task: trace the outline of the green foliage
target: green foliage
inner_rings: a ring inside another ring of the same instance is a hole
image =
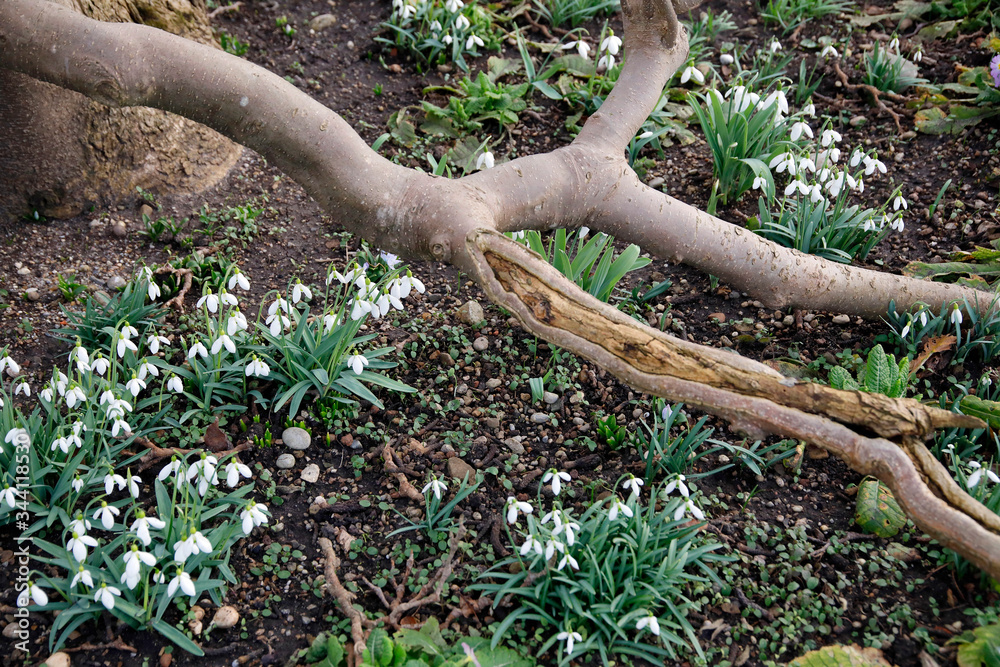
[[[854,4],[849,0],[768,0],[766,7],[762,10],[761,15],[765,22],[780,25],[786,35],[791,32],[807,21],[841,13],[847,11]]]
[[[60,273],[57,278],[57,286],[64,300],[68,302],[76,301],[81,294],[86,291],[86,286],[76,281],[75,275],[66,276]]]
[[[562,27],[568,25],[572,28],[577,28],[583,23],[599,15],[609,15],[620,9],[620,0],[534,0],[535,10],[550,24],[557,27]]]
[[[100,350],[108,357],[112,356],[111,350],[115,333],[124,322],[136,328],[140,337],[145,337],[146,332],[165,311],[158,303],[146,303],[149,286],[148,281],[140,279],[128,283],[122,291],[113,295],[107,303],[103,304],[93,296],[87,297],[82,314],[62,307],[63,313],[68,325],[52,332],[58,339],[72,344],[79,340],[84,347],[91,351]]]
[[[500,46],[500,36],[487,9],[469,1],[457,12],[448,11],[445,0],[401,0],[396,2],[389,20],[381,24],[387,34],[376,36],[375,41],[391,48],[396,47],[414,60],[419,72],[424,72],[434,67],[452,62],[464,71],[469,71],[466,56],[479,56],[483,50],[498,50]]]
[[[953,639],[949,643],[958,645],[957,664],[961,667],[997,667],[1000,663],[1000,624],[993,624],[984,626],[968,631]]]
[[[219,37],[220,45],[224,51],[233,55],[240,57],[244,56],[249,51],[249,44],[238,39],[225,32],[220,32]]]
[[[957,304],[943,304],[937,315],[924,304],[917,304],[908,312],[897,312],[894,301],[890,302],[886,318],[898,342],[898,349],[915,356],[921,345],[946,344],[945,336],[950,333],[955,335],[953,347],[955,351],[951,361],[952,365],[962,363],[973,353],[987,364],[1000,352],[1000,296],[985,307],[972,307],[967,303],[959,310],[964,313],[960,322],[955,315]],[[912,265],[903,272],[913,275]]]
[[[714,470],[693,475],[688,473],[699,459],[723,450],[731,450],[730,446],[723,442],[710,439],[715,428],[704,428],[709,416],[704,416],[692,425],[683,411],[683,403],[661,407],[662,402],[658,401],[654,405],[654,422],[652,427],[644,424],[647,435],[637,431],[636,446],[640,455],[646,461],[644,480],[647,485],[652,485],[653,481],[662,474],[677,475],[686,475],[690,480],[713,474],[731,466],[731,464]],[[679,431],[675,436],[670,435],[676,424]],[[711,449],[701,449],[707,443],[714,445]]]
[[[443,490],[447,486],[439,480],[434,480],[424,488],[423,493],[425,500],[425,509],[422,521],[415,522],[396,511],[401,517],[406,518],[410,525],[394,531],[388,535],[392,536],[414,530],[422,530],[432,543],[446,542],[446,537],[457,525],[452,516],[454,509],[463,501],[478,489],[483,480],[483,473],[476,473],[475,480],[464,479],[460,481],[459,488],[453,498],[442,506]],[[431,485],[438,485],[437,494]]]
[[[619,449],[627,443],[629,438],[626,424],[618,425],[616,415],[610,414],[598,419],[596,426],[598,435],[606,442],[610,449],[615,450]]]
[[[383,628],[376,628],[370,634],[359,667],[533,667],[536,661],[521,656],[511,649],[502,647],[490,648],[488,639],[480,637],[460,637],[450,643],[443,638],[437,619],[430,617],[419,630],[408,628],[399,630],[391,638]],[[347,664],[344,647],[335,635],[321,633],[299,659],[302,664],[318,667],[340,667]]]
[[[494,81],[484,72],[480,72],[474,80],[465,76],[459,83],[459,89],[444,87],[438,87],[454,94],[449,98],[447,107],[441,108],[425,101],[421,104],[429,122],[436,122],[444,124],[461,131],[475,133],[481,130],[485,121],[491,120],[496,121],[501,128],[515,125],[519,119],[517,114],[527,108],[526,96],[531,85],[527,83],[512,85]]]
[[[878,480],[873,478],[866,478],[859,486],[857,494],[855,521],[863,530],[883,538],[893,537],[902,529],[906,522],[906,516],[900,508],[891,491]]]
[[[586,241],[587,232],[576,234],[575,245],[571,242],[572,234],[560,228],[550,237],[547,246],[543,241],[540,233],[533,230],[524,232],[523,243],[542,256],[560,272],[598,300],[608,302],[616,286],[628,273],[647,266],[651,260],[640,256],[640,248],[632,243],[616,257],[614,250],[614,238],[599,232]]]
[[[829,385],[837,389],[859,391],[882,394],[894,398],[904,397],[910,387],[910,358],[904,357],[897,363],[893,354],[886,354],[880,343],[870,350],[864,367],[859,373],[857,378],[852,378],[848,370],[840,366],[832,367],[829,374]]]
[[[864,57],[865,72],[863,78],[863,82],[881,91],[900,94],[911,86],[927,83],[927,80],[909,73],[915,71],[915,67],[899,54],[895,54],[876,43],[873,50]]]

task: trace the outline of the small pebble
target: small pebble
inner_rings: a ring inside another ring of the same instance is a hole
[[[538,424],[542,424],[548,422],[549,418],[548,414],[540,413],[533,413],[530,418],[532,422]]]
[[[302,472],[299,478],[308,483],[314,483],[318,481],[320,472],[319,466],[314,463],[310,463]]]
[[[832,323],[840,325],[846,324],[850,324],[850,317],[845,314],[840,314],[842,315],[837,315],[832,318]]]
[[[484,336],[479,336],[473,343],[473,347],[475,351],[480,352],[486,351],[489,347],[489,340]]]
[[[40,300],[40,294],[36,288],[28,288],[24,293],[24,297],[29,301],[36,302]]]
[[[282,433],[281,438],[284,443],[289,449],[296,450],[304,450],[308,449],[311,443],[311,437],[309,433],[300,427],[291,427],[285,429]]]
[[[295,466],[295,457],[291,454],[286,453],[279,456],[276,461],[276,466],[280,469],[289,469]]]

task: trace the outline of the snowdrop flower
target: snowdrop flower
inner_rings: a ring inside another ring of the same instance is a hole
[[[623,486],[631,488],[631,495],[638,498],[640,494],[640,489],[644,484],[643,480],[630,475],[628,479],[623,482]]]
[[[974,470],[967,480],[967,488],[972,489],[978,485],[984,475],[993,483],[1000,484],[1000,477],[989,468],[984,468],[978,461],[969,461],[968,466]]]
[[[584,640],[578,632],[569,632],[563,631],[557,634],[557,640],[562,641],[566,643],[566,655],[570,656],[573,654],[575,642]]]
[[[784,49],[777,39],[772,39],[772,40],[769,46],[770,53],[775,53]]]
[[[94,547],[98,546],[97,540],[85,534],[81,534],[73,532],[66,548],[70,551],[78,562],[84,562],[87,557],[87,547]]]
[[[290,306],[288,302],[280,296],[277,296],[275,300],[269,305],[267,313],[269,317],[275,315],[280,310],[287,314],[290,312]],[[350,280],[342,281],[342,284],[346,284]],[[340,275],[335,272],[334,275]]]
[[[598,60],[597,67],[597,71],[605,71],[609,70],[613,68],[615,64],[615,59],[613,55],[609,54],[605,54]]]
[[[822,132],[821,139],[821,144],[823,147],[827,147],[834,143],[842,141],[842,135],[831,128],[827,128]]]
[[[774,104],[777,104],[778,116],[789,113],[789,106],[784,92],[780,88],[771,92],[765,100],[762,105],[763,108],[767,108]]]
[[[698,69],[691,63],[682,73],[680,80],[682,85],[693,79],[699,84],[703,84],[705,80],[704,76],[700,70]]]
[[[267,509],[265,505],[256,503],[251,500],[247,507],[240,515],[243,531],[248,536],[255,527],[268,523]]]
[[[799,160],[798,167],[799,173],[805,173],[807,170],[812,172],[816,172],[816,166],[814,162],[810,157],[804,157]]]
[[[53,390],[47,386],[38,393],[40,398],[47,403],[53,403]]]
[[[575,48],[577,49],[579,55],[588,59],[591,48],[589,44],[582,40],[578,40],[576,41],[571,41],[561,46],[561,50],[567,50]]]
[[[121,597],[121,590],[115,587],[106,585],[103,581],[100,587],[96,589],[93,600],[99,602],[109,611],[115,607],[116,597]]]
[[[68,527],[69,533],[85,534],[90,530],[91,526],[90,522],[86,519],[81,511],[77,511],[76,518],[69,523]]]
[[[579,524],[572,522],[566,522],[564,523],[558,523],[556,527],[553,531],[553,535],[557,535],[565,532],[568,546],[572,547],[575,543],[576,540],[574,532],[580,529]]]
[[[117,485],[118,490],[124,489],[128,481],[122,476],[112,472],[109,472],[104,478],[105,493],[110,495]]]
[[[277,336],[281,333],[282,329],[290,327],[291,323],[287,316],[276,313],[267,317],[264,323],[269,325],[269,330],[272,336]]]
[[[196,307],[200,308],[204,306],[207,307],[208,311],[212,313],[217,313],[219,306],[219,297],[209,290],[209,291],[200,298],[196,303]]]
[[[140,485],[142,481],[140,476],[131,474],[130,469],[127,474],[128,478],[127,482],[130,495],[134,498],[138,498],[140,491]]]
[[[814,117],[816,113],[815,106],[810,98],[806,105],[802,109],[802,113],[807,116]],[[812,133],[808,136],[812,137]]]
[[[214,355],[219,353],[223,347],[230,353],[236,353],[236,347],[234,342],[228,334],[224,334],[214,341],[210,352]]]
[[[108,505],[106,501],[102,501],[101,507],[94,513],[93,518],[98,521],[100,521],[105,530],[110,530],[113,528],[115,521],[115,517],[120,514],[120,510],[110,505]],[[76,531],[81,533],[83,531]]]
[[[798,121],[792,125],[790,133],[790,139],[793,141],[797,141],[804,133],[810,140],[814,136],[811,127],[806,123],[802,121]]]
[[[893,211],[899,211],[901,207],[902,209],[907,210],[908,208],[908,204],[901,194],[895,197],[893,204]]]
[[[571,476],[567,473],[562,471],[558,471],[553,468],[548,470],[544,475],[542,479],[543,485],[551,480],[552,491],[554,495],[558,496],[561,490],[561,485],[562,481],[568,482],[571,480]]]
[[[911,327],[912,321],[907,323],[899,334],[900,338],[905,339],[909,332]]]
[[[137,346],[128,338],[120,334],[117,341],[116,350],[119,358],[124,358],[127,349],[137,353]]]
[[[160,335],[152,334],[147,337],[147,346],[151,354],[156,355],[159,351],[161,345],[170,347],[170,339]]]
[[[358,375],[362,373],[365,367],[369,364],[369,360],[363,355],[350,355],[346,361],[347,365]]]
[[[119,418],[114,420],[112,428],[112,437],[117,437],[119,433],[123,431],[127,434],[131,434],[131,427],[126,420]]]
[[[545,544],[544,555],[546,561],[551,560],[553,556],[557,551],[560,553],[564,553],[566,547],[560,542],[551,539]]]
[[[202,342],[196,341],[188,350],[187,355],[187,359],[192,359],[196,356],[199,356],[206,360],[209,356],[208,351]]]
[[[269,376],[270,372],[269,366],[255,355],[253,355],[252,359],[245,369],[245,374],[248,378],[252,376],[260,378],[264,378]]]
[[[494,167],[495,163],[495,159],[493,154],[487,150],[478,156],[476,163],[477,170],[490,169]]]
[[[810,188],[809,196],[812,204],[817,204],[825,200],[822,194],[822,187],[818,184],[813,184]]]
[[[731,54],[725,53],[720,55],[720,63],[723,65],[729,65],[734,63],[734,58]]]
[[[151,543],[150,529],[159,530],[163,529],[166,525],[164,521],[154,517],[147,517],[144,510],[137,510],[135,519],[129,528],[130,532],[135,533],[143,546],[149,546]]]
[[[133,373],[132,377],[126,384],[126,389],[131,393],[133,397],[137,397],[140,392],[146,388],[146,383],[141,379],[137,377],[135,373]]]
[[[787,171],[790,176],[795,175],[796,171],[796,164],[795,157],[790,153],[780,153],[771,159],[768,165],[769,168],[776,169],[777,173],[782,173],[787,170]]]
[[[413,276],[409,269],[403,281],[408,285],[403,294],[404,299],[409,292],[410,287],[422,295],[425,291],[425,286],[420,280]]]
[[[800,180],[794,179],[785,187],[784,193],[786,197],[793,195],[797,191],[803,195],[808,195],[810,191],[809,185]]]
[[[244,331],[248,329],[248,323],[246,318],[238,308],[235,308],[230,314],[229,318],[227,320],[227,335],[232,336],[239,331]]]
[[[509,524],[513,524],[517,523],[519,512],[528,515],[533,513],[533,507],[528,503],[523,501],[519,501],[514,497],[512,496],[507,498],[507,513],[506,517]]]
[[[79,385],[74,384],[64,393],[65,400],[67,407],[71,409],[77,404],[84,405],[87,401],[87,396]]]
[[[298,279],[292,289],[292,304],[298,303],[301,300],[311,300],[313,295],[311,291],[307,286],[302,284]]]
[[[22,394],[26,397],[30,397],[31,392],[30,387],[26,381],[22,381],[15,386],[13,394],[15,397],[19,394]]]
[[[863,177],[859,177],[856,183],[855,190],[859,193],[863,193],[865,188],[865,183],[864,185]]]
[[[912,55],[912,61],[915,63],[920,63],[922,60],[922,50],[918,47],[916,51]]]
[[[449,34],[445,34],[441,39],[441,40],[444,44],[448,45],[452,44],[453,40],[452,36]],[[461,17],[459,18],[463,18],[465,17]]]
[[[89,588],[94,588],[94,582],[92,577],[83,564],[80,564],[71,582],[71,588],[75,588],[78,583],[82,583]]]
[[[165,481],[168,477],[173,476],[176,482],[180,480],[179,471],[181,467],[181,461],[175,454],[169,463],[161,469],[157,477],[161,481]]]
[[[159,371],[157,367],[149,362],[148,359],[144,359],[138,370],[138,379],[144,380],[147,374],[155,377],[159,377]]]
[[[689,490],[685,482],[686,478],[683,474],[679,474],[674,476],[664,489],[664,492],[668,495],[672,494],[675,489],[679,492],[680,495],[686,498],[689,497]]]
[[[530,533],[521,547],[519,552],[522,557],[527,555],[533,551],[538,555],[542,555],[543,551],[543,544],[532,535]]]
[[[961,325],[963,322],[963,315],[957,303],[953,304],[953,308],[952,312],[950,316],[950,321],[957,326]]]
[[[447,490],[447,484],[435,478],[423,487],[422,493],[426,494],[429,490],[433,492],[434,495],[439,501],[442,497],[442,493]]]
[[[79,493],[84,485],[84,480],[77,475],[71,483],[71,485],[74,490],[74,492]]]
[[[457,30],[462,31],[467,30],[471,25],[467,17],[460,15],[456,20],[454,24]],[[446,36],[450,38],[450,35]]]
[[[145,564],[150,567],[156,566],[157,560],[151,553],[139,550],[138,545],[132,544],[131,550],[126,551],[122,558],[125,563],[125,571],[121,577],[120,582],[125,584],[130,590],[134,589],[140,580],[141,564]]]
[[[2,491],[0,491],[0,503],[6,504],[12,509],[16,507],[16,503],[19,496],[18,488],[10,487],[8,483],[4,483],[4,487]]]
[[[626,504],[622,502],[619,498],[615,497],[610,508],[608,516],[609,520],[612,521],[616,520],[619,514],[620,513],[629,518],[633,518],[633,510]]]
[[[43,607],[48,604],[48,597],[44,590],[38,586],[32,581],[29,580],[27,586],[19,595],[16,602],[16,606],[24,608],[28,605],[29,599],[34,602],[37,606]]]
[[[656,636],[659,636],[660,630],[657,617],[651,614],[650,615],[639,619],[636,624],[636,629],[641,630],[647,627],[651,633]]]
[[[171,375],[166,384],[166,388],[170,391],[177,393],[183,393],[184,389],[183,384],[181,378],[175,375]]]
[[[59,449],[65,454],[69,453],[72,442],[67,438],[63,437],[59,437],[54,439],[49,449],[52,451]]]
[[[91,370],[91,367],[89,357],[87,350],[81,346],[78,339],[77,346],[70,352],[70,360],[75,362],[79,373],[85,373]]]
[[[865,166],[865,175],[872,175],[877,170],[883,174],[887,173],[887,169],[885,165],[875,157],[864,155],[862,159],[863,159]]]
[[[448,11],[452,13],[456,13],[457,12],[464,7],[464,2],[461,0],[447,0],[445,5]]]
[[[197,593],[195,585],[189,573],[185,572],[181,566],[176,569],[176,576],[170,582],[167,590],[168,598],[172,598],[176,593],[179,588],[185,594],[193,598]]]
[[[226,478],[227,485],[232,488],[238,484],[240,476],[250,479],[252,475],[251,469],[247,465],[235,460],[231,460],[224,469],[224,474]]]
[[[156,282],[150,279],[147,284],[147,294],[150,301],[154,301],[161,296],[161,291]]]
[[[760,189],[766,191],[767,185],[767,179],[762,176],[759,176],[754,179],[752,186],[752,189]]]
[[[836,197],[842,189],[846,180],[846,173],[841,172],[832,178],[825,184],[828,191],[832,196]]]
[[[580,570],[578,563],[574,557],[567,553],[560,559],[556,569],[561,571],[568,564],[575,570]]]
[[[8,355],[6,355],[0,359],[0,372],[6,370],[9,376],[13,377],[19,374],[21,370],[19,365]]]
[[[601,51],[605,51],[611,55],[614,56],[618,55],[623,41],[612,33],[601,42],[600,49]]]
[[[904,223],[902,217],[896,217],[890,225],[891,228],[896,231],[901,233],[904,229]]]
[[[888,49],[894,51],[898,53],[900,44],[898,37],[894,34],[890,40],[888,44]]]
[[[173,545],[174,552],[174,559],[183,564],[190,556],[202,553],[212,553],[212,547],[211,542],[198,531],[193,531],[185,538],[177,542]]]
[[[835,58],[839,58],[839,53],[836,48],[831,45],[827,45],[822,49],[820,53],[820,57],[828,58],[830,57]]]
[[[690,513],[695,518],[699,520],[704,520],[705,517],[702,511],[697,506],[689,497],[685,502],[680,505],[675,512],[673,517],[675,521],[678,521],[685,516],[685,514]]]
[[[228,289],[232,290],[237,286],[244,291],[248,291],[250,288],[250,283],[244,274],[242,274],[239,268],[235,268],[234,273],[230,278],[228,282]]]
[[[484,42],[478,35],[472,34],[467,38],[465,48],[470,51],[476,46],[484,46]]]

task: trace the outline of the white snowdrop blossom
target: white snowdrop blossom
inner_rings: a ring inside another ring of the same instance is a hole
[[[81,511],[77,511],[76,518],[69,523],[68,527],[68,531],[72,533],[85,534],[92,528],[90,522],[86,519]]]
[[[2,491],[0,491],[0,503],[8,505],[12,509],[16,507],[17,500],[19,496],[17,488],[9,486],[9,484],[5,483]]]
[[[85,373],[91,370],[91,367],[89,357],[87,350],[78,344],[70,353],[70,360],[75,362],[78,372]]]
[[[795,178],[785,187],[784,193],[786,197],[793,195],[796,191],[803,195],[808,195],[810,191],[809,186],[804,182]]]
[[[172,598],[176,593],[179,588],[185,594],[193,598],[197,593],[194,583],[189,573],[185,572],[180,566],[176,570],[176,576],[169,582],[167,591],[168,598]]]
[[[66,392],[64,396],[67,407],[71,409],[78,404],[83,405],[87,403],[87,397],[84,391],[79,385],[73,384]]]
[[[562,45],[560,49],[567,50],[576,48],[579,55],[586,59],[589,58],[589,53],[591,50],[591,46],[583,40],[577,40],[568,42]]]
[[[158,354],[161,345],[169,347],[170,343],[169,339],[160,335],[152,334],[148,336],[146,343],[150,353],[154,355]]]
[[[615,521],[620,513],[621,514],[628,518],[633,518],[633,510],[626,504],[622,502],[619,498],[615,497],[609,510],[608,517],[610,521]]]
[[[767,187],[767,179],[762,176],[755,177],[752,185],[752,189],[760,189],[766,191]]]
[[[821,135],[821,145],[824,147],[828,147],[833,143],[840,142],[842,139],[842,135],[831,128],[826,128]]]
[[[212,313],[217,313],[219,306],[219,297],[209,290],[209,291],[196,301],[196,307],[200,308],[204,306]]]
[[[119,474],[109,472],[104,478],[104,485],[106,494],[110,495],[117,485],[117,490],[123,490],[127,484],[127,480]]]
[[[130,495],[134,498],[138,498],[140,491],[140,486],[142,483],[141,477],[132,474],[129,470],[128,475],[127,483]]]
[[[664,492],[668,495],[672,494],[676,489],[680,495],[686,498],[689,497],[689,490],[685,482],[686,478],[683,474],[679,474],[674,476],[666,486]]]
[[[762,105],[763,108],[767,108],[775,104],[777,105],[778,113],[776,119],[776,123],[782,114],[788,114],[789,110],[789,106],[784,92],[780,89],[773,90],[764,101]]]
[[[133,397],[137,397],[146,387],[145,381],[141,379],[134,373],[132,377],[126,384],[126,389],[131,393]]]
[[[985,474],[988,480],[996,484],[1000,484],[1000,477],[990,469],[983,467],[978,461],[969,461],[968,466],[974,470],[969,476],[967,480],[967,487],[971,489],[975,488],[980,482]]]
[[[777,39],[772,39],[772,40],[769,46],[770,53],[775,53],[784,49]]]
[[[506,517],[509,524],[513,524],[517,523],[519,513],[522,514],[528,515],[533,513],[533,507],[528,503],[523,501],[519,501],[514,497],[512,496],[507,498],[507,512]]]
[[[17,599],[16,604],[19,607],[27,607],[29,599],[41,608],[48,604],[48,597],[44,590],[32,581],[29,580],[26,588],[22,590]]]
[[[202,553],[212,553],[212,546],[210,541],[198,531],[192,531],[186,538],[174,543],[173,547],[174,553],[174,559],[180,563],[184,563],[190,556]]]
[[[804,157],[799,160],[798,165],[798,169],[800,173],[804,173],[808,171],[816,173],[816,166],[813,160],[809,157]]]
[[[575,543],[576,539],[574,532],[580,529],[579,524],[572,522],[564,522],[566,523],[559,522],[553,531],[553,535],[558,535],[562,533],[566,533],[566,539],[568,546],[572,547]]]
[[[918,46],[918,49],[913,53],[911,58],[914,63],[920,63],[922,60],[922,51]]]
[[[124,432],[127,434],[131,434],[131,427],[126,420],[119,418],[114,420],[112,428],[112,436],[117,437],[120,432]]]
[[[560,553],[564,553],[566,547],[561,542],[550,539],[545,545],[544,554],[546,561],[551,560],[553,556],[557,551]]]
[[[904,228],[904,223],[902,217],[896,217],[890,225],[890,228],[898,232],[903,232]]]
[[[102,356],[98,356],[91,362],[91,369],[93,373],[102,376],[106,373],[110,366],[109,361]]]
[[[22,394],[26,397],[30,397],[31,392],[29,384],[25,381],[21,381],[20,383],[15,386],[13,394],[16,398],[17,395]]]
[[[248,328],[248,323],[246,318],[240,310],[236,307],[230,314],[227,320],[226,329],[228,335],[231,336],[235,335],[238,331],[246,331]]]
[[[787,171],[790,176],[794,176],[796,172],[796,163],[795,156],[791,153],[780,153],[771,159],[768,165],[770,169],[775,169],[779,174]]]
[[[899,36],[893,35],[888,44],[888,49],[894,51],[898,53],[900,45],[898,37]]]
[[[407,286],[407,287],[404,291],[403,297],[405,297],[409,292],[410,287],[415,290],[420,294],[425,293],[425,286],[418,278],[414,277],[410,271],[408,270],[404,280]]]
[[[353,370],[355,374],[359,375],[363,372],[365,367],[369,364],[369,360],[363,355],[351,355],[346,359],[347,366]]]
[[[461,14],[456,20],[454,25],[457,30],[462,31],[469,29],[471,25],[467,17]]]
[[[464,2],[461,0],[447,0],[445,6],[448,11],[452,13],[456,13],[461,10],[464,6]]]
[[[815,106],[810,98],[810,100],[807,103],[802,109],[802,113],[807,116],[815,117],[816,111]],[[809,136],[812,137],[811,133]]]
[[[90,573],[83,564],[80,564],[71,582],[70,588],[75,588],[78,583],[82,583],[89,588],[94,588],[94,582]]]
[[[239,268],[235,268],[234,273],[230,278],[228,282],[228,289],[232,290],[237,286],[244,291],[248,291],[250,288],[250,283],[246,276],[242,274]]]
[[[245,375],[248,377],[255,377],[264,378],[270,376],[270,370],[269,366],[255,355],[252,358],[245,368]]]
[[[699,520],[704,520],[705,516],[699,507],[694,503],[692,499],[688,498],[685,502],[679,505],[673,516],[674,520],[678,521],[688,513],[695,518]]]
[[[172,375],[167,381],[166,386],[167,390],[176,393],[183,393],[184,389],[182,379],[176,375]]]
[[[568,482],[572,479],[568,472],[558,471],[554,469],[549,469],[544,475],[542,479],[543,484],[551,481],[552,490],[554,495],[559,496],[561,489],[561,484],[563,481]]]
[[[822,187],[818,184],[813,184],[810,188],[809,196],[812,204],[817,204],[825,200],[822,194]]]
[[[615,59],[613,55],[609,54],[604,54],[606,55],[601,56],[597,64],[597,71],[605,71],[609,70],[613,68],[615,64]]]
[[[636,629],[639,630],[646,628],[655,636],[659,636],[660,630],[657,617],[653,615],[649,615],[638,620],[636,624]]]
[[[484,46],[484,42],[478,35],[472,34],[467,38],[465,48],[470,51],[477,46]]]
[[[74,533],[71,533],[71,538],[67,543],[66,547],[73,555],[75,560],[82,563],[87,559],[87,548],[99,546],[97,540],[85,534]]]
[[[611,55],[614,56],[618,55],[622,44],[622,39],[612,34],[603,40],[600,46],[600,51],[605,51]]]
[[[519,550],[521,557],[526,556],[533,551],[537,555],[542,555],[543,551],[543,545],[534,535],[529,534]]]
[[[255,527],[268,523],[267,508],[265,505],[250,501],[246,509],[240,515],[243,530],[245,535],[249,535]]]
[[[121,590],[115,587],[106,585],[103,581],[100,586],[95,591],[93,598],[95,602],[99,602],[109,611],[115,607],[116,598],[121,596]]]
[[[102,501],[101,507],[94,513],[93,518],[98,521],[100,521],[105,530],[110,530],[113,528],[115,521],[115,517],[120,514],[120,510],[113,506],[108,505],[106,501]]]
[[[117,342],[116,349],[119,358],[124,358],[127,349],[137,353],[137,346],[128,338],[123,335],[119,335]]]
[[[495,163],[495,156],[488,150],[478,156],[476,163],[477,170],[490,169],[494,167]]]
[[[206,360],[209,356],[209,354],[207,349],[201,341],[197,341],[188,349],[187,356],[186,354],[188,360],[194,359],[195,356],[199,356]]]
[[[580,570],[578,563],[574,557],[567,552],[560,560],[558,564],[556,569],[561,571],[568,564],[575,570]]]
[[[20,366],[8,355],[6,355],[0,359],[0,372],[6,371],[9,376],[15,376],[19,374],[21,370]]]
[[[573,655],[575,642],[584,640],[578,632],[571,632],[563,631],[558,633],[556,637],[558,641],[563,641],[566,645],[566,655],[569,656]]]
[[[182,463],[176,455],[171,457],[171,461],[167,465],[162,468],[157,477],[161,481],[165,481],[170,475],[174,477],[175,482],[180,480],[181,476],[179,473]]]
[[[836,48],[831,45],[827,45],[822,49],[820,53],[820,57],[829,58],[839,58],[840,55]]]
[[[904,210],[908,210],[908,204],[901,194],[896,196],[893,202],[893,210],[898,212],[901,208]]]
[[[953,306],[952,312],[950,316],[950,321],[957,326],[961,325],[963,322],[963,313],[956,302]]]
[[[227,352],[235,354],[236,348],[234,341],[227,334],[223,334],[212,343],[211,352],[214,355],[219,353],[224,347]]]
[[[442,497],[442,495],[447,489],[447,484],[437,479],[433,479],[425,485],[422,490],[422,494],[426,494],[430,490],[439,501]]]
[[[630,475],[629,479],[628,479],[623,482],[623,486],[627,487],[631,489],[631,495],[635,497],[639,497],[641,488],[644,484],[643,480]]]
[[[705,78],[701,71],[695,67],[693,63],[683,70],[680,80],[682,85],[692,79],[698,83],[703,85]]]
[[[723,65],[730,65],[734,63],[735,59],[731,54],[725,53],[720,55],[720,63]]]
[[[125,584],[130,590],[134,589],[140,580],[141,564],[145,564],[150,567],[154,567],[158,561],[153,554],[140,550],[137,545],[133,543],[130,550],[126,551],[123,556],[123,560],[126,566],[125,571],[121,577],[120,582]]]
[[[813,138],[813,132],[810,126],[806,123],[802,121],[797,121],[792,126],[790,133],[790,139],[793,141],[797,141],[803,134],[809,138]]]
[[[130,532],[135,533],[143,546],[149,546],[152,540],[149,530],[162,530],[166,525],[163,520],[153,517],[146,516],[145,512],[141,510],[137,510],[135,519],[129,528]]]
[[[252,471],[248,466],[236,460],[231,460],[226,466],[224,470],[227,485],[233,489],[239,482],[239,477],[252,478]]]

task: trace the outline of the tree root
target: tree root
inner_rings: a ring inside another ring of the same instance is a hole
[[[220,6],[208,13],[208,18],[211,20],[224,13],[235,12],[241,9],[242,3],[237,1],[225,6]]]
[[[898,132],[902,133],[901,122],[900,124],[901,115],[889,108],[881,99],[884,98],[896,101],[905,101],[905,97],[897,94],[885,91],[881,91],[873,86],[866,84],[850,84],[847,74],[843,72],[838,63],[834,63],[834,68],[838,79],[846,90],[856,93],[859,92],[865,93],[871,97],[877,107],[892,117],[895,123]]]
[[[458,527],[449,537],[449,551],[442,564],[433,577],[429,579],[409,601],[404,601],[406,590],[406,584],[409,580],[414,563],[414,557],[412,551],[407,560],[405,571],[400,579],[393,578],[394,599],[389,601],[383,591],[365,578],[363,581],[382,603],[389,613],[386,621],[391,629],[399,629],[401,618],[406,614],[428,604],[440,603],[443,590],[454,569],[454,563],[461,541],[466,535],[464,519],[460,519]]]
[[[399,495],[407,497],[423,505],[425,500],[424,496],[411,484],[396,462],[399,459],[388,442],[383,448],[382,455],[386,471],[395,476],[399,484]]]
[[[162,460],[177,455],[183,455],[196,450],[197,448],[188,449],[176,448],[162,448],[146,438],[142,437],[136,437],[134,442],[150,450],[140,458],[136,471],[140,472]],[[249,448],[249,443],[243,443],[230,449],[219,452],[213,452],[213,455],[220,458],[243,451]]]
[[[342,586],[337,573],[341,562],[335,551],[331,540],[325,537],[319,537],[318,544],[325,559],[324,570],[324,576],[326,589],[336,601],[342,613],[351,620],[351,634],[354,645],[354,653],[359,659],[365,648],[366,628],[372,628],[375,624],[358,611],[352,604],[356,596]]]
[[[113,641],[101,644],[92,644],[88,642],[76,647],[64,647],[60,650],[65,653],[70,653],[86,651],[104,650],[111,649],[133,653],[137,653],[137,649],[127,644],[119,637],[113,640]]]

